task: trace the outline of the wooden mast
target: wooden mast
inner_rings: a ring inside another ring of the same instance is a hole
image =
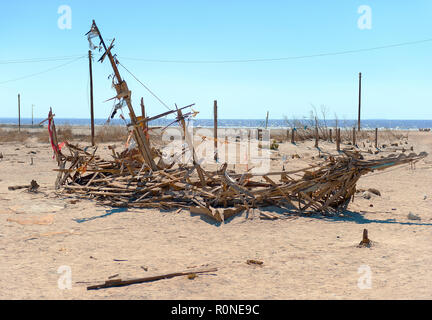
[[[93,21],[92,29],[97,32],[101,43],[106,51],[99,61],[103,62],[106,55],[109,59],[114,72],[117,83],[113,83],[117,92],[117,98],[121,99],[122,97],[126,102],[129,110],[129,114],[131,122],[133,129],[134,137],[138,146],[139,151],[147,165],[153,170],[158,170],[151,153],[150,146],[145,137],[143,131],[139,129],[136,116],[131,102],[131,92],[128,88],[126,81],[122,80],[114,58],[111,52],[113,45],[113,41],[108,49],[94,20]]]

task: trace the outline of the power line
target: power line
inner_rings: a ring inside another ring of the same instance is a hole
[[[14,60],[0,60],[0,64],[13,64],[28,63],[47,62],[58,61],[65,60],[69,60],[77,57],[81,57],[83,55],[74,55],[70,56],[55,57],[41,58],[30,58]]]
[[[4,81],[0,82],[0,84],[2,84],[17,81],[29,78],[55,70],[70,64],[75,62],[81,59],[86,57],[88,55],[85,55],[78,58],[68,62],[51,68],[35,73],[24,76],[17,78]]]
[[[235,60],[167,60],[153,59],[122,57],[122,59],[139,61],[153,63],[169,63],[192,64],[212,64],[235,63],[262,62],[270,62],[292,60],[311,58],[320,57],[341,55],[371,51],[406,46],[431,42],[432,38],[422,40],[392,44],[374,47],[358,49],[341,51],[322,53],[307,55],[286,57],[274,58],[241,59]]]
[[[118,64],[121,66],[138,82],[151,94],[164,106],[169,110],[171,110],[166,103],[165,103],[155,94],[143,83],[133,74],[123,65],[117,60]]]

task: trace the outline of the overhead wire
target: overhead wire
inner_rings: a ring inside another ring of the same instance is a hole
[[[122,64],[117,60],[118,64],[122,67],[138,82],[152,95],[164,106],[169,110],[173,110],[154,93],[143,83],[130,71]]]
[[[3,84],[16,81],[27,79],[35,76],[49,72],[60,68],[73,63],[81,59],[86,57],[86,55],[82,56],[80,56],[80,57],[67,62],[62,64],[45,70],[35,73],[20,77],[4,81],[1,81],[0,84]]]
[[[125,60],[130,60],[146,62],[153,63],[168,63],[191,64],[212,64],[235,63],[262,62],[282,61],[289,60],[294,60],[311,58],[320,57],[341,55],[385,49],[405,46],[425,43],[432,42],[432,38],[422,40],[398,43],[380,46],[365,48],[349,50],[331,52],[287,57],[267,58],[242,59],[220,60],[170,60],[154,59],[140,58],[126,57],[122,56],[121,58]]]
[[[29,58],[13,60],[0,60],[0,65],[7,64],[13,64],[28,63],[47,62],[55,61],[68,60],[78,57],[80,57],[83,55],[73,55],[69,56],[54,57],[40,58]]]

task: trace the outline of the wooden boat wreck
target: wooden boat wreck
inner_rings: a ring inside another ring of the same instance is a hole
[[[99,38],[104,51],[100,61],[108,57],[114,72],[113,85],[117,93],[115,98],[129,108],[130,124],[136,144],[135,148],[119,153],[112,149],[112,159],[106,160],[97,155],[97,148],[82,148],[66,142],[62,152],[59,148],[54,126],[52,137],[53,148],[59,165],[56,187],[65,193],[96,200],[101,205],[116,207],[139,208],[186,209],[195,214],[203,214],[221,222],[245,210],[268,206],[277,206],[285,208],[288,212],[334,214],[345,210],[356,191],[356,185],[361,176],[374,171],[408,163],[414,163],[427,156],[427,153],[393,156],[372,160],[365,160],[360,152],[345,151],[338,156],[330,156],[320,163],[303,169],[291,171],[270,172],[263,174],[254,174],[247,172],[240,174],[228,170],[225,162],[217,170],[207,171],[200,165],[195,153],[193,141],[188,132],[185,120],[193,113],[183,114],[182,110],[191,106],[169,111],[159,116],[138,118],[134,112],[131,101],[131,94],[126,83],[121,77],[117,67],[118,61],[112,54],[113,43],[107,48],[94,20],[92,27],[88,35]],[[167,166],[162,159],[162,155],[146,134],[149,121],[168,114],[176,114],[176,119],[182,130],[183,137],[192,155],[191,163],[186,165],[179,162],[174,162]],[[53,121],[52,113],[49,118]]]

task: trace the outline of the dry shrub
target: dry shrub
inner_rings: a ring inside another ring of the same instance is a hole
[[[43,143],[49,143],[49,134],[47,129],[44,130],[35,132],[33,135],[36,139],[38,142]]]
[[[28,140],[32,135],[33,134],[27,131],[9,130],[5,130],[0,128],[0,142],[24,142]]]
[[[96,127],[95,134],[95,142],[97,143],[114,142],[126,141],[128,136],[128,129],[122,126],[104,126],[100,128]]]
[[[69,125],[66,125],[56,128],[58,141],[69,141],[74,139],[81,138],[78,136],[73,134],[72,128]]]

